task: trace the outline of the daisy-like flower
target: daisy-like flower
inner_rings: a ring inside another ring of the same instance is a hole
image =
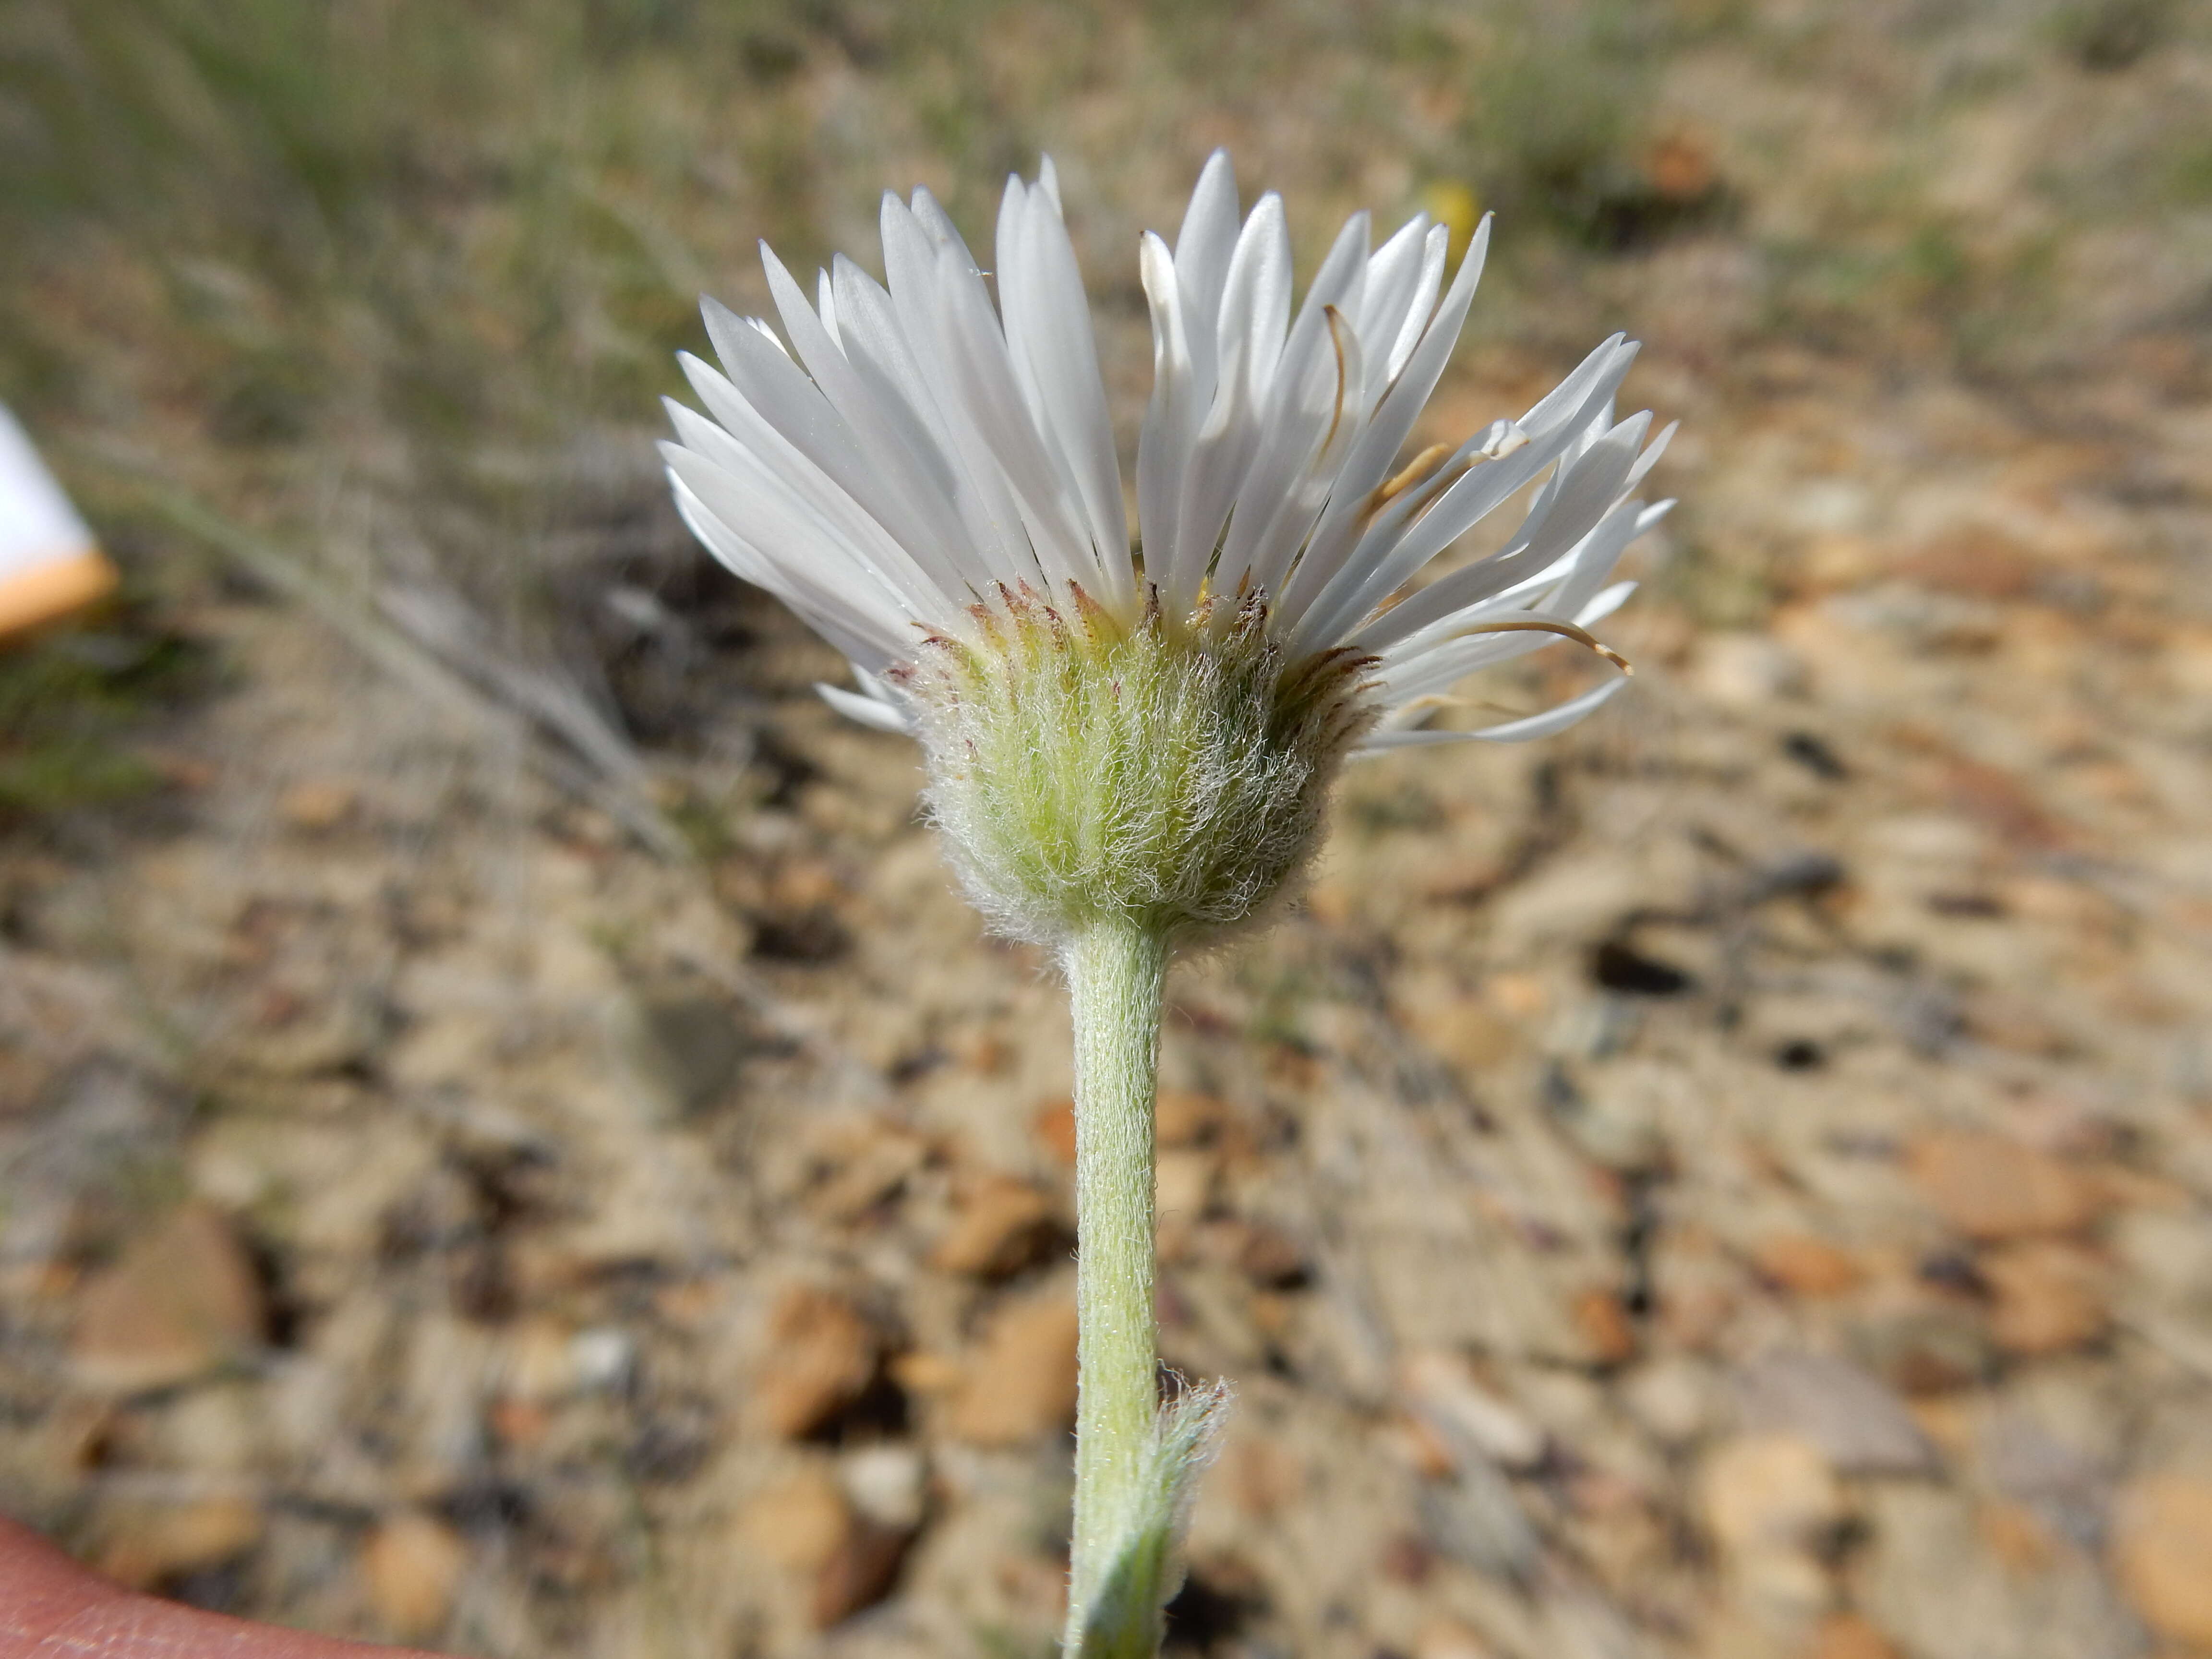
[[[1624,549],[1667,509],[1632,499],[1668,434],[1648,441],[1649,414],[1615,422],[1613,399],[1637,348],[1616,335],[1520,418],[1401,458],[1466,319],[1489,240],[1486,218],[1446,290],[1447,229],[1418,216],[1376,249],[1364,213],[1346,223],[1293,316],[1290,244],[1280,198],[1267,194],[1242,221],[1229,157],[1218,152],[1205,167],[1174,247],[1147,234],[1140,264],[1153,321],[1156,376],[1136,461],[1140,557],[1134,557],[1087,307],[1049,161],[1035,184],[1008,180],[989,275],[928,193],[882,205],[885,284],[841,256],[809,300],[771,251],[763,254],[781,330],[708,301],[705,319],[724,372],[686,355],[683,366],[711,419],[672,404],[680,442],[665,446],[678,507],[700,539],[735,574],[775,593],[852,660],[858,691],[823,688],[836,708],[870,726],[919,735],[933,760],[932,807],[978,901],[1012,931],[1057,942],[1102,908],[1148,909],[1188,933],[1235,923],[1279,888],[1312,842],[1325,782],[1344,754],[1409,744],[1531,739],[1565,729],[1623,687],[1620,674],[1553,708],[1483,729],[1438,731],[1419,726],[1473,672],[1587,632],[1632,589],[1609,578]],[[1243,702],[1213,712],[1273,730],[1249,754],[1187,754],[1176,714],[1136,696],[1119,713],[1091,706],[1119,675],[1146,679],[1231,681],[1182,696]],[[1407,592],[1429,565],[1549,471],[1498,552]],[[1230,850],[1213,831],[1249,835],[1255,813],[1269,819],[1267,848]],[[1072,682],[1047,665],[1077,656],[1104,671]],[[1132,764],[1150,775],[1119,793],[1097,787]]]
[[[678,508],[702,543],[735,574],[775,593],[851,659],[857,688],[822,693],[856,720],[918,737],[927,757],[929,807],[972,896],[1005,929],[1060,949],[1076,1004],[1083,1388],[1069,1651],[1097,1656],[1152,1652],[1177,1516],[1208,1437],[1217,1397],[1200,1390],[1154,1423],[1151,1109],[1161,981],[1170,948],[1244,924],[1291,884],[1316,845],[1329,781],[1350,754],[1413,744],[1537,738],[1570,726],[1621,688],[1627,666],[1588,632],[1633,588],[1611,578],[1625,548],[1666,510],[1634,498],[1665,442],[1645,413],[1616,422],[1613,399],[1637,348],[1612,337],[1526,413],[1451,443],[1401,454],[1463,326],[1488,245],[1486,218],[1447,288],[1448,229],[1419,216],[1375,247],[1364,213],[1346,222],[1295,310],[1285,214],[1273,193],[1243,216],[1228,156],[1217,152],[1202,173],[1174,246],[1147,234],[1139,259],[1152,322],[1156,376],[1137,453],[1135,555],[1085,299],[1052,167],[1007,183],[988,271],[927,191],[883,204],[884,283],[841,256],[808,296],[763,246],[778,328],[707,301],[706,325],[723,368],[682,359],[707,415],[671,404],[679,441],[664,446]],[[1424,727],[1471,673],[1565,640],[1589,649],[1617,672],[1555,708],[1480,729]],[[1422,583],[1430,565],[1516,499],[1522,515],[1496,551]]]

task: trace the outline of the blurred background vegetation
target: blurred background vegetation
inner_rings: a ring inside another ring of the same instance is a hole
[[[2105,351],[2148,314],[2211,303],[2187,275],[2212,204],[2212,102],[2187,77],[2131,72],[2207,29],[2206,11],[2160,0],[1894,0],[1875,6],[1709,0],[1532,7],[1410,0],[1193,0],[1126,6],[943,0],[538,0],[521,5],[426,0],[9,0],[0,23],[0,383],[121,550],[139,600],[242,573],[174,521],[175,495],[270,534],[337,605],[388,617],[395,584],[443,627],[556,678],[573,720],[653,740],[682,726],[678,675],[635,672],[656,595],[694,569],[653,483],[654,397],[679,389],[672,353],[700,343],[694,295],[759,298],[751,241],[766,235],[796,267],[870,245],[876,191],[926,182],[981,228],[1005,173],[1054,148],[1066,172],[1125,428],[1147,372],[1130,246],[1139,227],[1168,224],[1206,149],[1234,142],[1249,185],[1290,187],[1304,254],[1350,207],[1498,210],[1504,228],[1475,337],[1538,353],[1620,325],[1676,347],[1649,270],[1656,252],[1691,240],[1728,265],[1702,340],[1783,339],[1899,373],[2044,375]],[[19,805],[112,793],[125,775],[98,752],[115,704],[173,684],[119,646],[106,668],[11,655],[9,750],[0,799]],[[1680,562],[1702,604],[1747,620],[1763,578]]]

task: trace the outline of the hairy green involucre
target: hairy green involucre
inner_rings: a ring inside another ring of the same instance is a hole
[[[1267,634],[1264,604],[1206,601],[1188,619],[1165,617],[1155,601],[1134,623],[1119,622],[1076,594],[1058,606],[1030,591],[1000,590],[996,602],[975,605],[964,638],[937,634],[901,681],[917,705],[931,779],[927,800],[972,898],[1006,933],[1056,945],[1099,922],[1126,922],[1174,944],[1203,943],[1255,917],[1292,881],[1318,844],[1328,789],[1339,764],[1375,719],[1361,689],[1370,659],[1341,649],[1293,660]]]

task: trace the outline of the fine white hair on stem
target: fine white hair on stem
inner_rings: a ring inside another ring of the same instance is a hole
[[[1085,1659],[1117,1659],[1158,1651],[1164,1606],[1181,1589],[1184,1575],[1181,1551],[1199,1480],[1215,1461],[1235,1395],[1231,1385],[1217,1382],[1192,1388],[1158,1413],[1150,1441],[1140,1451],[1136,1474],[1123,1494],[1119,1513],[1109,1517],[1091,1582],[1075,1585],[1063,1652]]]

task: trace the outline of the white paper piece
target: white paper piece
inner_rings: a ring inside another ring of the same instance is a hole
[[[4,406],[0,406],[0,582],[50,563],[58,563],[94,552],[94,538],[17,422]]]

